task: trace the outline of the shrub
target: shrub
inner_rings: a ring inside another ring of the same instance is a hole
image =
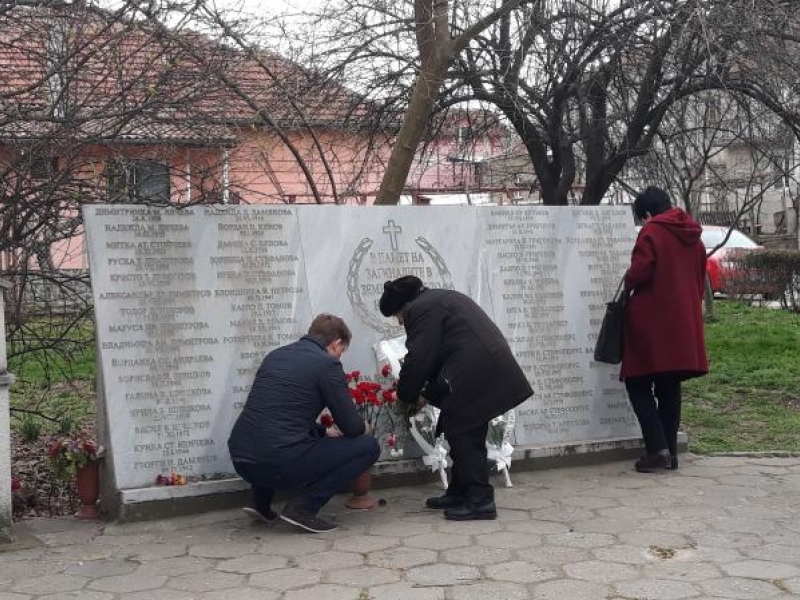
[[[42,420],[32,414],[25,414],[20,419],[19,432],[23,440],[27,443],[32,443],[37,441],[40,437],[42,432],[43,426]]]
[[[58,433],[65,436],[70,435],[75,427],[75,420],[71,416],[65,415],[59,420],[58,427]]]
[[[731,297],[742,299],[752,295],[763,295],[765,299],[780,300],[783,307],[796,311],[800,309],[798,293],[800,284],[800,251],[788,250],[762,250],[762,251],[731,253],[726,257],[728,267],[725,273],[724,287]]]
[[[751,253],[746,258],[745,263],[747,268],[757,272],[759,277],[764,281],[773,284],[775,291],[775,298],[780,300],[784,307],[794,311],[800,310],[800,251],[792,250],[767,250]]]

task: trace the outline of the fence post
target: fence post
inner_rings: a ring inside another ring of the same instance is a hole
[[[11,459],[10,415],[9,394],[9,388],[14,379],[13,375],[8,373],[5,332],[5,316],[4,293],[9,286],[6,282],[0,281],[0,543],[12,541],[11,529],[12,521]]]

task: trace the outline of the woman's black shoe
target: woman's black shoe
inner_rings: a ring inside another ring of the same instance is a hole
[[[431,509],[438,510],[458,507],[464,505],[464,498],[459,496],[451,496],[446,494],[438,497],[431,497],[426,500],[426,507]]]
[[[643,473],[653,473],[662,471],[670,468],[671,464],[670,456],[667,454],[649,454],[636,461],[634,466],[636,471]]]

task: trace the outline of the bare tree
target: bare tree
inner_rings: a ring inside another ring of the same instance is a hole
[[[517,8],[541,0],[472,0],[457,2],[446,0],[386,0],[379,2],[364,2],[360,0],[339,0],[327,4],[310,19],[310,27],[313,31],[313,42],[307,59],[382,106],[386,124],[397,123],[396,132],[375,204],[396,204],[402,194],[413,163],[428,134],[435,129],[430,123],[431,116],[442,108],[437,103],[453,64],[478,35]]]
[[[148,183],[141,176],[135,182],[124,172],[115,178],[108,165],[121,164],[133,145],[161,142],[160,156],[139,155],[143,158],[160,158],[209,135],[187,125],[176,125],[175,103],[190,94],[180,83],[184,70],[153,68],[176,59],[168,42],[140,29],[133,18],[137,11],[136,3],[125,3],[113,12],[99,11],[79,3],[51,2],[5,3],[0,11],[0,55],[4,70],[4,82],[0,91],[0,167],[3,173],[0,210],[0,268],[14,284],[7,306],[10,359],[31,354],[42,348],[62,350],[68,357],[85,347],[80,325],[90,313],[87,272],[60,270],[80,258],[81,205],[114,198],[114,183],[139,197]]]
[[[521,9],[503,18],[497,27],[468,49],[453,74],[452,102],[462,102],[465,97],[495,104],[509,120],[528,149],[546,204],[567,204],[570,189],[582,178],[581,204],[599,204],[631,159],[648,154],[663,127],[674,131],[675,121],[669,122],[670,111],[688,99],[708,91],[758,103],[772,111],[797,132],[798,116],[782,99],[795,83],[799,62],[791,57],[797,54],[789,25],[794,22],[784,3],[774,2],[741,2],[602,1],[585,0]],[[688,134],[703,123],[686,123]]]
[[[766,199],[780,187],[779,194],[786,194],[789,180],[794,182],[799,165],[791,152],[792,137],[789,131],[772,112],[754,102],[742,104],[741,98],[712,91],[690,97],[672,106],[662,123],[653,145],[648,154],[629,161],[617,185],[631,196],[646,185],[654,184],[668,190],[674,201],[705,224],[728,227],[728,232],[707,252],[711,256],[727,243],[733,229],[742,227],[744,218],[749,225],[757,223]],[[709,284],[707,288],[706,316],[713,319],[713,295]]]
[[[362,202],[376,194],[396,113],[383,103],[344,86],[309,61],[308,68],[252,42],[254,33],[265,21],[234,13],[221,14],[208,2],[123,0],[104,10],[84,1],[32,1],[0,4],[0,59],[4,67],[4,80],[0,87],[0,167],[3,173],[0,210],[0,273],[15,284],[7,301],[9,352],[11,361],[41,359],[45,370],[70,363],[86,346],[92,309],[88,292],[88,273],[77,268],[85,263],[81,209],[86,203],[121,202],[180,207],[213,202]],[[272,45],[291,52],[289,35],[275,29]]]
[[[494,107],[513,128],[526,147],[543,200],[546,204],[599,203],[622,177],[628,161],[649,154],[664,125],[675,135],[668,116],[673,107],[711,91],[744,105],[752,101],[780,118],[796,136],[800,129],[797,111],[791,99],[799,68],[796,40],[796,7],[782,0],[710,0],[571,0],[511,3],[471,2],[417,2],[386,0],[365,6],[356,0],[341,0],[325,8],[326,29],[316,38],[314,54],[336,56],[342,77],[358,73],[362,88],[396,106],[410,93],[403,126],[394,145],[392,162],[383,182],[380,202],[392,202],[402,188],[404,176],[431,114],[461,104]],[[690,122],[688,132],[699,126]]]
[[[415,155],[427,127],[428,122],[451,64],[469,45],[476,36],[526,2],[522,0],[505,0],[498,8],[479,17],[476,21],[463,23],[459,32],[452,31],[449,1],[445,0],[414,0],[414,22],[417,48],[419,53],[419,66],[400,130],[395,141],[375,204],[397,204]],[[453,3],[455,11],[466,8]],[[467,16],[469,12],[465,10],[460,16]]]
[[[22,2],[0,5],[0,57],[5,71],[0,91],[0,195],[0,272],[14,284],[7,303],[10,360],[41,358],[45,370],[68,363],[87,346],[86,319],[91,317],[87,272],[75,268],[83,264],[81,207],[86,203],[117,202],[181,206],[213,202],[294,201],[297,191],[281,189],[281,181],[301,179],[286,172],[305,173],[307,195],[297,200],[338,201],[366,196],[359,186],[369,173],[375,180],[371,146],[376,140],[348,122],[369,123],[361,97],[268,51],[240,48],[201,2],[140,2],[130,0],[104,11],[83,2]],[[237,178],[229,172],[230,154],[246,153],[255,148],[248,173]],[[274,150],[280,146],[291,148],[285,157]],[[242,148],[241,139],[257,140]],[[335,150],[347,155],[339,162]]]

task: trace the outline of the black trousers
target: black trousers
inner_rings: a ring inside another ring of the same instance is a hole
[[[464,497],[468,504],[480,505],[494,500],[494,491],[492,486],[489,482],[489,465],[487,456],[486,439],[488,428],[488,422],[461,434],[451,435],[445,434],[450,447],[450,456],[452,460],[451,478],[446,494],[450,496]]]
[[[255,465],[247,463],[233,463],[235,469],[242,478],[253,486],[255,509],[266,515],[271,509],[271,504],[276,489],[298,489],[299,493],[292,501],[315,514],[329,501],[332,496],[345,490],[354,479],[374,464],[380,455],[380,448],[374,437],[365,434],[357,437],[319,438],[311,449],[296,459],[277,465]]]
[[[647,453],[654,454],[667,448],[672,456],[677,456],[677,436],[680,423],[681,409],[681,376],[673,373],[662,373],[644,377],[626,378],[625,383],[629,398],[640,425]]]

